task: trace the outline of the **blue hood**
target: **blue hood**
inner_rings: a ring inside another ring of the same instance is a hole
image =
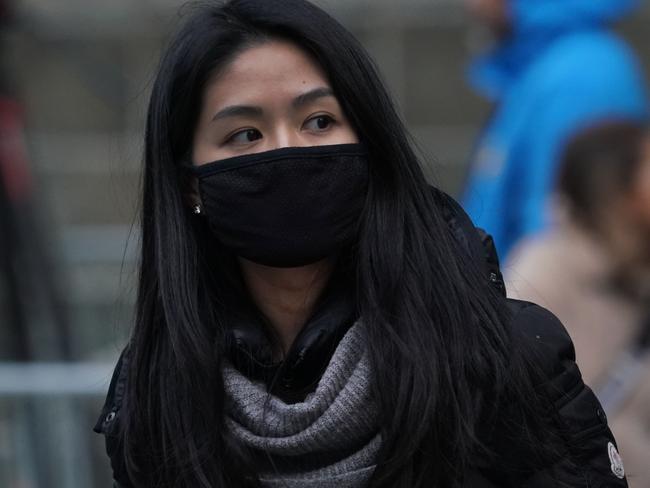
[[[640,4],[640,0],[508,0],[515,38],[535,33],[539,31],[555,31],[602,25],[616,21],[628,14]]]
[[[508,6],[512,23],[512,34],[496,44],[492,50],[474,60],[470,67],[469,80],[474,88],[488,98],[497,100],[508,86],[511,79],[515,78],[521,70],[555,38],[567,32],[603,27],[618,20],[633,11],[640,4],[640,0],[508,0]]]

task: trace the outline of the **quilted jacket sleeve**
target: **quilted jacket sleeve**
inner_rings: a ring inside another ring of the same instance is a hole
[[[628,486],[624,473],[623,463],[617,451],[616,442],[607,424],[607,418],[598,400],[590,388],[585,385],[575,361],[575,353],[570,337],[558,319],[550,312],[534,304],[511,300],[510,304],[514,313],[513,324],[515,335],[524,351],[530,352],[532,363],[538,367],[540,376],[546,380],[537,386],[548,413],[548,424],[561,440],[555,460],[526,479],[522,488],[544,488],[568,486],[575,488],[623,488]]]

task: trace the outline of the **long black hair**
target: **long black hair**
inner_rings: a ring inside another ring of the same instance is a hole
[[[123,438],[128,471],[136,486],[212,487],[255,486],[257,477],[245,453],[232,441],[224,424],[224,399],[220,365],[224,352],[223,285],[228,263],[203,226],[189,211],[185,195],[190,185],[182,167],[190,148],[205,84],[243,49],[276,38],[289,40],[308,52],[325,72],[338,99],[361,141],[367,146],[371,164],[368,198],[355,251],[358,309],[364,323],[375,377],[374,393],[381,409],[383,447],[371,485],[378,487],[457,486],[481,445],[478,439],[479,422],[488,424],[507,385],[526,385],[525,374],[513,366],[504,301],[454,240],[433,198],[404,127],[369,56],[351,34],[326,13],[304,0],[233,0],[226,3],[204,3],[189,17],[166,50],[153,87],[146,125],[140,276],[136,323],[131,340]]]

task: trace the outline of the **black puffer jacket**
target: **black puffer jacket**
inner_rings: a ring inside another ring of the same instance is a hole
[[[506,421],[485,430],[487,438],[482,440],[495,451],[496,457],[490,460],[477,459],[465,482],[465,488],[546,488],[561,487],[584,488],[620,488],[627,487],[622,464],[604,412],[594,394],[583,382],[575,360],[573,344],[561,323],[547,310],[528,302],[506,300],[512,312],[511,326],[513,341],[512,347],[525,351],[539,369],[540,376],[546,379],[537,387],[548,408],[545,422],[561,436],[560,448],[554,458],[541,465],[535,462],[530,448],[515,440],[518,436],[510,434]],[[94,430],[104,435],[116,486],[126,488],[131,486],[124,464],[118,437],[125,391],[125,383],[129,364],[127,348],[120,358],[114,372],[105,404]],[[489,246],[489,239],[478,234],[467,217],[455,202],[441,193],[436,193],[437,202],[444,208],[446,218],[460,244],[472,256],[485,264],[487,276],[499,289],[503,289],[496,256]],[[508,412],[504,412],[501,418],[508,419]]]

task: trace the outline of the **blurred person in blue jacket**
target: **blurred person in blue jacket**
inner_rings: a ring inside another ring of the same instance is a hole
[[[625,42],[609,30],[609,25],[632,11],[640,3],[636,0],[466,0],[470,11],[490,28],[496,40],[493,48],[473,61],[469,71],[469,80],[476,90],[495,103],[495,108],[476,146],[463,198],[463,204],[475,223],[493,235],[499,253],[503,259],[519,239],[544,229],[549,219],[547,206],[560,152],[571,135],[594,120],[609,117],[644,119],[648,116],[648,102],[642,74],[636,58]]]

